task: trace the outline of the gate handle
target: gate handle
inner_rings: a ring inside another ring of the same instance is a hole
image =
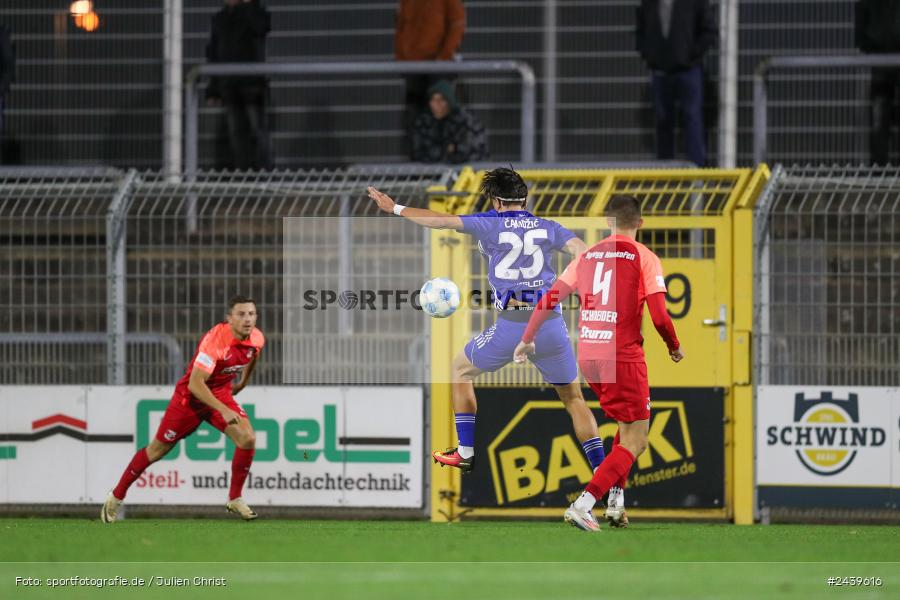
[[[710,318],[701,320],[704,327],[719,327],[719,340],[722,342],[726,341],[727,337],[727,308],[725,304],[719,305],[718,318]]]

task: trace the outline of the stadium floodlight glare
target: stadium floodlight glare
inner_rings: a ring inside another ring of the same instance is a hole
[[[75,16],[75,22],[77,26],[87,32],[92,32],[98,29],[100,22],[99,16],[95,12],[91,11],[84,15],[79,15]]]
[[[75,0],[70,6],[70,14],[76,17],[80,16],[83,17],[93,12],[93,2],[90,0]]]

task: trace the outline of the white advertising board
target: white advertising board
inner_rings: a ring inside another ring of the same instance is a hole
[[[900,415],[900,391],[896,388],[866,387],[759,386],[757,398],[757,483],[761,486],[805,486],[850,488],[875,487],[888,488],[900,486],[900,431],[897,426]]]
[[[244,496],[252,505],[338,507],[393,507],[416,508],[423,506],[423,396],[421,387],[249,387],[236,397],[249,416],[257,435],[255,459],[244,489]],[[116,483],[135,452],[152,440],[171,394],[171,389],[152,387],[11,386],[0,389],[0,500],[9,503],[99,503]],[[220,504],[227,500],[233,444],[226,436],[205,423],[189,437],[180,441],[164,459],[150,466],[128,491],[127,502],[137,504]]]

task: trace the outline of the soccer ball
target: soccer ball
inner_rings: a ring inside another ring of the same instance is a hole
[[[423,311],[431,317],[440,318],[446,318],[453,314],[460,304],[461,298],[458,286],[451,280],[439,277],[428,281],[421,288],[419,300]]]

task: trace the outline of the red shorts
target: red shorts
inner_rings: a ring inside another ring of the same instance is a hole
[[[220,412],[205,405],[191,398],[186,404],[184,397],[176,393],[170,401],[161,421],[155,437],[159,441],[165,443],[173,443],[193,433],[204,420],[220,431],[224,431],[227,426]],[[216,398],[242,417],[247,419],[247,414],[230,394],[215,394]]]
[[[615,383],[604,383],[613,379],[611,371],[613,363],[609,361],[599,361],[585,360],[578,363],[585,379],[598,398],[601,407],[607,416],[619,422],[629,423],[650,418],[650,397],[646,363],[642,362],[615,362]]]

